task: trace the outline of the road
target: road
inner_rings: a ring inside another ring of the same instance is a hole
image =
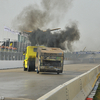
[[[89,70],[99,64],[71,64],[69,65],[64,65],[64,69],[63,73],[58,75],[55,73],[46,73],[42,72],[38,74],[35,72],[31,72],[23,71],[23,69],[22,68],[16,69],[0,70],[0,96],[8,97],[13,98],[28,98],[34,100],[35,100],[46,93],[53,89],[59,85],[64,83],[65,82],[66,82],[75,77]]]

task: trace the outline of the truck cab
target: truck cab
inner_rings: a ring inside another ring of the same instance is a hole
[[[23,55],[25,55],[25,58],[23,63],[24,71],[35,71],[35,60],[37,52],[37,46],[27,46],[26,50],[24,51]]]

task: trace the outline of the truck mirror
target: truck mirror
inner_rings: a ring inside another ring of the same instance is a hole
[[[25,55],[25,51],[23,51],[23,55]]]

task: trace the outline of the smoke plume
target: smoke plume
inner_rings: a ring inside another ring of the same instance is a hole
[[[53,35],[49,29],[45,32],[42,31],[44,27],[46,27],[45,28],[51,24],[52,26],[54,25],[58,25],[60,21],[60,17],[62,19],[67,12],[68,8],[70,8],[72,3],[72,0],[42,0],[41,2],[41,6],[36,5],[30,5],[24,8],[21,13],[17,16],[13,22],[13,27],[18,30],[24,32],[32,31],[29,36],[29,39],[32,45],[44,45],[50,47],[59,47],[63,49],[67,49],[66,48],[72,51],[72,46],[71,46],[73,42],[79,40],[80,36],[79,29],[78,31],[77,24],[73,23],[71,27],[67,26],[64,31],[60,31],[60,33],[54,32]]]
[[[41,6],[39,6],[35,4],[34,5],[30,5],[24,8],[20,14],[13,20],[13,27],[18,30],[23,32],[27,31],[31,31],[35,30],[39,28],[41,29],[49,25],[50,24],[55,25],[53,24],[57,25],[60,21],[59,22],[60,18],[63,18],[71,4],[72,0],[42,0],[41,2]]]
[[[78,30],[77,26],[74,22],[71,27],[69,27],[67,26],[65,30],[61,31],[59,32],[61,33],[56,33],[56,31],[53,35],[50,30],[48,30],[45,32],[39,29],[36,30],[30,33],[29,37],[29,41],[30,40],[32,45],[34,46],[35,45],[44,45],[48,47],[58,47],[64,50],[65,49],[66,49],[65,43],[66,44],[65,42],[67,41],[67,50],[68,48],[71,52],[72,51],[72,47],[71,44],[75,41],[79,40],[80,36],[80,34]]]

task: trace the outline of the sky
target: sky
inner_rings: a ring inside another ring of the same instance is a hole
[[[78,28],[80,32],[80,40],[76,42],[74,42],[73,47],[74,50],[76,51],[83,50],[86,46],[86,50],[92,50],[99,51],[100,49],[100,17],[100,0],[73,0],[72,3],[69,8],[68,11],[65,12],[64,17],[63,15],[61,20],[60,18],[60,22],[59,25],[56,25],[55,23],[55,27],[61,27],[59,28],[64,29],[66,25],[70,25],[70,23],[74,21],[77,22]],[[41,0],[9,0],[0,0],[0,40],[4,40],[4,38],[11,38],[13,40],[17,40],[17,35],[6,31],[4,31],[4,26],[6,26],[12,29],[13,29],[12,24],[12,22],[17,15],[24,9],[24,7],[34,4],[40,5]],[[50,25],[45,27],[48,28],[48,27],[52,29],[54,25]]]

